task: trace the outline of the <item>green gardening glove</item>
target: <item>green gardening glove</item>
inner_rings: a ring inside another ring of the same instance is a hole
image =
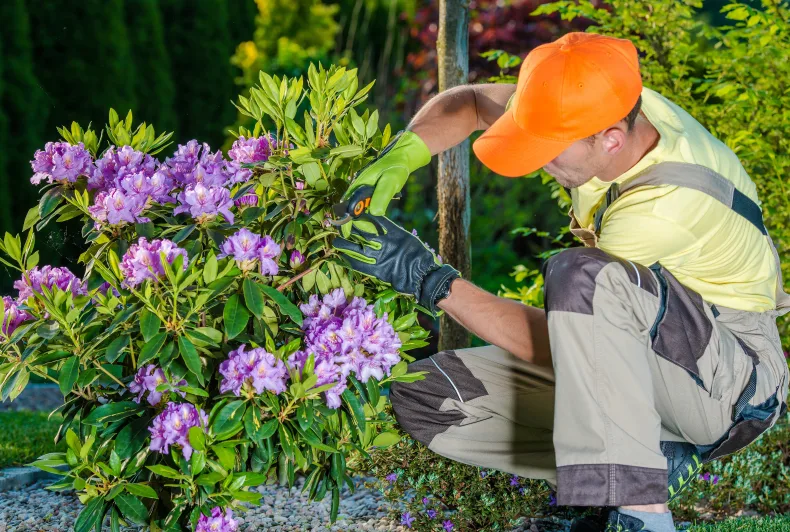
[[[397,135],[379,155],[375,160],[358,172],[357,176],[344,195],[344,200],[348,199],[356,189],[364,185],[374,186],[374,190],[368,212],[376,217],[384,214],[392,198],[401,190],[411,173],[429,163],[431,158],[429,149],[419,136],[410,131],[403,131]],[[348,208],[354,208],[350,203]]]

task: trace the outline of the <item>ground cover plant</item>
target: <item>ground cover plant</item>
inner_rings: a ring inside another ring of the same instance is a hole
[[[4,297],[0,352],[0,396],[14,400],[33,376],[57,382],[65,397],[57,439],[67,448],[41,456],[33,465],[64,476],[50,489],[75,488],[85,506],[74,527],[77,531],[98,530],[107,515],[114,530],[129,522],[158,530],[236,530],[233,514],[242,503],[256,503],[261,495],[248,488],[269,481],[293,483],[297,474],[306,477],[304,489],[315,499],[331,498],[331,518],[336,519],[340,489],[374,449],[386,448],[399,441],[382,392],[390,382],[417,380],[421,375],[407,373],[408,350],[422,346],[427,332],[416,324],[418,306],[375,280],[348,270],[330,242],[339,231],[329,223],[332,205],[339,201],[352,178],[390,140],[390,127],[379,128],[377,111],[356,112],[372,86],[359,87],[355,70],[312,65],[307,78],[278,78],[262,73],[249,98],[238,97],[238,110],[256,120],[252,132],[242,128],[227,155],[195,140],[172,149],[168,134],[157,135],[150,124],[134,125],[131,111],[123,120],[112,110],[104,132],[74,124],[34,155],[31,181],[41,187],[41,199],[24,220],[25,237],[6,234],[0,246],[3,264],[18,271],[15,293]],[[39,264],[35,234],[47,225],[75,219],[83,221],[83,274]]]

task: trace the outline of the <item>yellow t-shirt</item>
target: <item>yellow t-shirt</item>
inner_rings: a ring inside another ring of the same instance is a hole
[[[708,302],[731,308],[750,311],[774,310],[777,275],[775,259],[765,236],[748,221],[715,199],[699,191],[677,186],[638,187],[617,200],[605,213],[598,245],[603,251],[646,266],[659,262],[685,286],[697,292]],[[755,186],[732,150],[713,136],[688,113],[653,90],[645,88],[642,93],[644,114],[661,135],[657,146],[630,170],[613,181],[621,184],[653,164],[668,161],[692,163],[710,168],[734,183],[736,188],[751,199],[759,203]],[[604,182],[594,177],[591,181],[571,191],[574,212],[581,227],[591,228],[595,212],[612,182]]]

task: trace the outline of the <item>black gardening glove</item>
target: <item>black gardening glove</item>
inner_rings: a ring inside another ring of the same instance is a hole
[[[438,301],[447,296],[450,282],[461,275],[451,265],[442,265],[434,254],[418,237],[399,226],[386,217],[365,214],[360,219],[371,223],[377,233],[362,230],[356,224],[352,229],[352,234],[363,237],[367,242],[361,244],[339,237],[334,238],[333,246],[345,254],[352,268],[364,274],[369,275],[389,284],[398,292],[415,296],[419,304],[435,314]]]

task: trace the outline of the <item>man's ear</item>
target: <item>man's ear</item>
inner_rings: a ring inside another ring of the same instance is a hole
[[[619,126],[619,124],[603,131],[600,135],[600,144],[603,150],[609,155],[613,155],[619,152],[624,147],[627,136],[627,131]]]

